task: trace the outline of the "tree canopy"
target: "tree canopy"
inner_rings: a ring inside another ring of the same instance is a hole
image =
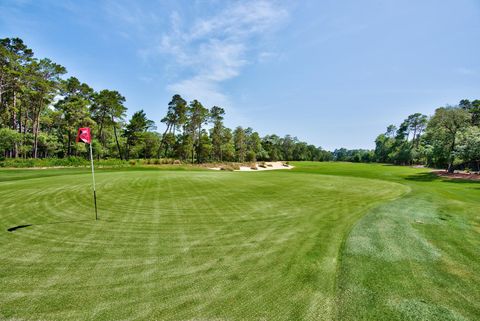
[[[251,128],[238,127],[234,130],[225,127],[223,120],[226,114],[225,108],[218,106],[207,107],[197,100],[187,101],[178,94],[174,95],[168,104],[165,116],[159,121],[165,125],[165,129],[161,134],[155,131],[154,121],[149,119],[143,110],[136,111],[127,120],[126,98],[118,91],[111,89],[104,89],[97,91],[72,75],[65,79],[66,69],[47,58],[39,59],[35,57],[33,51],[18,38],[6,38],[0,40],[0,157],[12,157],[33,158],[79,156],[86,154],[86,150],[80,145],[74,143],[76,131],[80,127],[91,127],[94,139],[92,144],[96,158],[138,158],[165,157],[198,163],[213,161],[235,161],[239,162],[261,160],[332,160],[331,153],[320,148],[300,141],[295,137],[288,135],[282,138],[276,135],[262,136]]]

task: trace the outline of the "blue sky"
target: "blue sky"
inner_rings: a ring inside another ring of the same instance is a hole
[[[126,97],[129,114],[142,108],[163,129],[159,122],[172,95],[178,93],[188,100],[198,98],[207,108],[218,104],[226,109],[226,124],[231,127],[239,125],[252,127],[262,134],[275,133],[280,135],[291,134],[323,148],[373,148],[375,137],[391,123],[398,123],[415,111],[431,115],[436,107],[456,103],[463,98],[480,98],[480,0],[365,0],[243,1],[233,2],[217,0],[203,1],[84,1],[0,0],[0,37],[20,37],[34,50],[37,57],[48,57],[65,66],[70,74],[98,89],[116,89]]]

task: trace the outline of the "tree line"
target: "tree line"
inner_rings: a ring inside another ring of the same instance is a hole
[[[343,148],[333,151],[333,157],[336,161],[389,163],[399,165],[423,165],[438,168],[444,168],[451,172],[456,168],[463,169],[470,169],[480,171],[480,100],[473,100],[463,99],[456,105],[437,108],[432,116],[416,113],[409,115],[399,126],[389,125],[385,132],[375,137],[375,150],[368,150],[362,149],[350,150]]]
[[[232,130],[224,125],[225,110],[219,106],[205,107],[197,100],[188,102],[179,95],[174,95],[167,107],[166,115],[161,121],[167,127],[163,133],[156,132],[155,122],[149,119],[143,110],[136,111],[129,120],[126,116],[125,97],[115,90],[105,89],[97,91],[73,76],[66,78],[67,69],[47,58],[38,59],[33,52],[20,38],[0,38],[0,157],[11,158],[36,158],[82,156],[86,154],[85,145],[74,143],[78,127],[91,127],[94,139],[92,145],[95,156],[99,159],[114,158],[126,159],[135,158],[169,158],[198,163],[216,161],[250,162],[260,160],[307,160],[324,161],[333,160],[333,154],[318,147],[301,141],[289,135],[282,137],[273,134],[262,137],[250,127],[246,128],[239,126]]]
[[[375,150],[362,149],[350,150],[343,148],[330,152],[289,135],[282,137],[273,134],[262,137],[251,128],[238,127],[231,129],[224,125],[225,109],[218,106],[207,108],[197,100],[188,102],[179,95],[174,95],[168,105],[166,115],[160,120],[166,127],[162,133],[157,132],[154,121],[149,119],[143,110],[136,111],[129,120],[126,116],[125,97],[115,90],[105,89],[97,91],[74,77],[65,77],[67,69],[47,58],[38,59],[20,38],[0,38],[0,158],[62,158],[72,156],[85,156],[87,151],[84,145],[74,143],[78,127],[91,127],[94,135],[93,150],[97,159],[164,158],[177,159],[194,163],[211,162],[246,162],[270,160],[292,160],[376,162],[404,165],[420,164],[435,167],[444,167],[451,171],[456,167],[480,170],[480,100],[461,100],[457,105],[437,108],[431,118],[418,112],[408,116],[399,126],[391,125],[375,139]]]
[[[460,101],[458,105],[437,108],[431,117],[418,113],[410,115],[397,127],[393,125],[388,126],[385,133],[379,135],[375,141],[374,159],[379,162],[407,165],[416,164],[421,164],[432,167],[445,168],[451,173],[456,167],[474,169],[480,172],[480,100],[469,100],[465,99]]]

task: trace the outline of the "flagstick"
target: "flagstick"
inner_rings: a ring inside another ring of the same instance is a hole
[[[93,188],[94,199],[95,211],[95,220],[98,220],[97,208],[96,195],[95,181],[94,172],[93,154],[92,151],[92,144],[90,143],[90,149],[91,167],[92,172]]]

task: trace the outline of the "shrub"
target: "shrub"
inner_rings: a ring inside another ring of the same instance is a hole
[[[137,162],[136,160],[130,160],[129,163],[131,166],[135,166]]]
[[[240,168],[240,166],[236,164],[227,164],[220,166],[220,170],[229,171],[239,170]]]
[[[256,161],[256,153],[253,151],[249,151],[248,153],[247,151],[246,160],[249,161]]]
[[[0,162],[0,167],[28,168],[41,167],[73,167],[86,166],[90,165],[90,161],[87,159],[79,157],[70,157],[66,158],[55,158],[33,159],[22,159],[20,158],[6,159]]]
[[[178,165],[182,164],[181,163],[181,161],[179,160],[174,160],[173,164]]]
[[[67,158],[53,158],[33,159],[11,158],[0,161],[0,167],[25,168],[52,167],[90,167],[90,159],[79,157],[72,156]],[[117,159],[106,159],[102,160],[94,160],[95,166],[104,167],[119,167],[128,166],[128,162]]]

